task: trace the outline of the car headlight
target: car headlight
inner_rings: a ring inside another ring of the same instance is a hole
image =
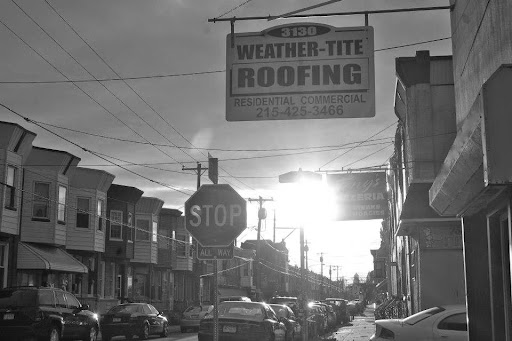
[[[94,318],[92,319],[98,320],[98,318],[99,318],[97,313],[93,313],[92,317]]]

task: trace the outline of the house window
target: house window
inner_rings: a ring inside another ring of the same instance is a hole
[[[97,210],[98,224],[97,229],[101,231],[103,230],[104,218],[104,200],[102,199],[98,199],[97,204]]]
[[[7,275],[8,245],[7,243],[0,243],[0,288],[3,288],[7,286]]]
[[[177,256],[179,256],[183,257],[187,256],[186,251],[186,244],[185,239],[186,241],[186,236],[179,235],[176,239],[177,239],[176,248],[176,252]]]
[[[50,187],[50,183],[35,182],[34,188],[33,203],[33,217],[38,218],[42,218],[49,219],[49,205]]]
[[[123,213],[124,212],[120,211],[111,210],[110,213],[110,239],[117,240],[122,240],[122,231],[123,217]]]
[[[128,241],[133,241],[133,215],[130,211],[128,214],[128,228],[127,237]]]
[[[89,206],[90,202],[89,198],[77,198],[77,214],[76,227],[85,228],[89,228]]]
[[[58,221],[61,222],[65,222],[66,220],[66,198],[67,188],[59,185],[58,200]]]
[[[152,223],[152,240],[153,242],[157,242],[157,237],[158,223],[154,221]]]
[[[115,293],[115,297],[119,298],[120,296],[121,298],[122,279],[122,277],[121,275],[117,275],[116,278]]]
[[[144,241],[145,240],[149,241],[150,239],[150,222],[149,220],[141,219],[137,219],[136,222],[136,228],[137,226],[136,233],[136,240],[140,240]]]
[[[12,166],[8,165],[7,170],[5,198],[4,203],[5,201],[5,207],[10,208],[16,208],[16,196],[15,192],[16,190],[15,186],[16,176],[16,168]]]

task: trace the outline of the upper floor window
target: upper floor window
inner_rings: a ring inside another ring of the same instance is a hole
[[[133,241],[133,215],[130,211],[128,214],[128,221],[127,240],[129,241]]]
[[[8,165],[7,167],[6,182],[5,201],[4,199],[5,205],[5,207],[12,208],[16,208],[16,185],[15,187],[16,181],[16,176],[17,170],[14,166]]]
[[[136,219],[136,240],[145,240],[149,241],[150,239],[150,221],[145,219]]]
[[[49,215],[50,201],[49,197],[50,195],[50,184],[41,182],[35,182],[34,186],[33,205],[33,217],[38,218],[42,218],[49,219]]]
[[[104,200],[102,199],[98,199],[97,204],[97,210],[98,224],[97,229],[101,231],[103,230],[104,218],[105,213],[104,210]]]
[[[76,227],[85,228],[89,228],[89,211],[90,199],[88,198],[79,198],[81,197],[77,198],[77,212],[76,223]]]
[[[152,223],[152,240],[153,242],[157,242],[158,240],[157,241],[158,227],[158,223],[154,221]]]
[[[110,213],[110,239],[117,240],[122,240],[122,234],[123,216],[123,212],[121,211],[111,210]]]
[[[59,185],[58,200],[58,221],[63,222],[67,221],[66,220],[66,200],[67,188],[64,186]]]

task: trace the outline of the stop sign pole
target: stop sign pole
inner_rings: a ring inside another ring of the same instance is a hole
[[[224,184],[217,184],[211,185],[203,185],[185,202],[185,228],[196,240],[202,247],[227,247],[247,228],[247,206],[246,202],[230,185]],[[218,258],[215,254],[213,261],[214,269],[214,336],[213,341],[219,341],[218,309]]]

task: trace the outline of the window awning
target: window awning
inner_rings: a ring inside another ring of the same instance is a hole
[[[74,257],[65,251],[54,246],[38,245],[20,242],[18,246],[18,254],[17,269],[44,270],[48,270],[68,272],[79,273],[88,273],[88,268]]]
[[[387,279],[385,279],[383,280],[376,285],[376,288],[379,289],[383,289],[387,288]]]

